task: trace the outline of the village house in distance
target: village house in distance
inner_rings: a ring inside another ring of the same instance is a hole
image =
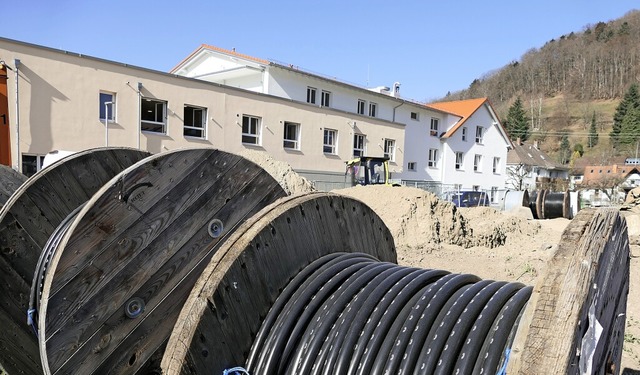
[[[154,153],[185,147],[212,147],[239,154],[248,150],[265,151],[275,159],[286,162],[321,189],[341,188],[345,182],[345,162],[357,156],[389,157],[393,179],[409,184],[437,186],[441,189],[490,191],[493,202],[498,202],[505,186],[507,153],[511,145],[488,100],[484,98],[454,102],[426,104],[402,98],[400,82],[388,87],[365,88],[302,70],[297,67],[244,55],[232,50],[202,45],[168,73],[8,39],[0,38],[0,58],[5,64],[10,139],[3,140],[2,147],[10,148],[11,165],[16,169],[32,172],[41,168],[45,155],[55,150],[75,151],[108,145],[143,149]]]

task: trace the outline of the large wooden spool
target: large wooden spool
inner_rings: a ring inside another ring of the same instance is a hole
[[[275,300],[291,278],[311,262],[324,255],[336,252],[358,252],[370,254],[383,261],[396,262],[396,255],[392,235],[379,216],[363,203],[347,197],[326,193],[314,193],[287,198],[267,207],[242,226],[213,257],[192,291],[177,321],[162,362],[163,374],[220,374],[224,369],[243,363],[264,317]]]
[[[39,257],[45,244],[55,229],[71,212],[84,203],[102,186],[118,173],[149,154],[138,150],[121,148],[103,148],[79,152],[59,161],[37,173],[19,186],[3,206],[0,215],[0,328],[0,364],[11,374],[42,374],[38,351],[37,340],[31,327],[26,324],[31,284]]]
[[[563,233],[561,241],[543,276],[538,279],[531,300],[522,320],[515,341],[508,370],[509,374],[615,374],[619,373],[625,325],[627,296],[629,289],[630,256],[626,222],[615,209],[589,209],[580,211]]]
[[[27,177],[8,167],[4,165],[0,165],[0,208],[5,204],[10,197],[27,179]]]
[[[62,238],[46,272],[39,312],[40,351],[45,372],[49,374],[90,374],[150,372],[159,371],[157,364],[181,308],[193,286],[212,256],[242,222],[273,201],[286,195],[278,183],[265,171],[253,163],[239,156],[212,149],[191,149],[164,153],[149,157],[123,171],[97,192],[77,215]]]

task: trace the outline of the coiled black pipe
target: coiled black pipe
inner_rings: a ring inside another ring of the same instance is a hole
[[[314,262],[298,274],[282,292],[265,318],[249,354],[246,367],[251,374],[377,374],[390,373],[405,374],[456,373],[496,373],[499,365],[504,362],[505,350],[513,336],[522,311],[533,289],[520,284],[482,280],[472,275],[449,274],[445,271],[415,269],[377,261],[364,254],[331,254]]]
[[[547,192],[544,198],[543,207],[543,217],[541,218],[547,219],[560,218],[565,216],[564,213],[566,211],[565,204],[568,193],[562,192]]]

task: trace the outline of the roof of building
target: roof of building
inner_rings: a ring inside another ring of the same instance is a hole
[[[190,60],[199,53],[204,50],[208,50],[217,52],[231,56],[248,60],[256,62],[262,64],[268,65],[272,63],[271,61],[236,52],[235,49],[230,50],[206,44],[201,44],[199,47],[170,70],[170,73],[174,73],[184,64]]]
[[[469,99],[465,100],[431,103],[426,105],[426,107],[452,114],[461,118],[460,120],[441,137],[444,138],[448,138],[452,135],[480,108],[486,103],[491,108],[488,98]],[[494,113],[492,109],[490,109],[493,115]]]
[[[622,180],[626,179],[631,174],[636,173],[640,173],[640,167],[636,165],[614,164],[612,165],[600,165],[586,166],[584,172],[584,176],[581,183],[583,185],[597,184],[598,182],[609,181],[617,179]]]
[[[517,142],[513,142],[513,149],[509,150],[507,156],[507,164],[521,164],[534,167],[541,167],[550,170],[569,170],[570,168],[564,166],[554,161],[546,154],[534,145],[530,144],[525,144]]]

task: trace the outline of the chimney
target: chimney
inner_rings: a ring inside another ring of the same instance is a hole
[[[539,145],[537,140],[535,141],[534,141],[533,145],[535,149],[539,150]]]
[[[516,145],[520,145],[518,146],[522,145],[521,138],[519,137],[517,137],[516,141]]]
[[[392,90],[391,96],[398,98],[400,98],[400,85],[402,85],[398,82],[395,82],[393,86],[393,92]]]

